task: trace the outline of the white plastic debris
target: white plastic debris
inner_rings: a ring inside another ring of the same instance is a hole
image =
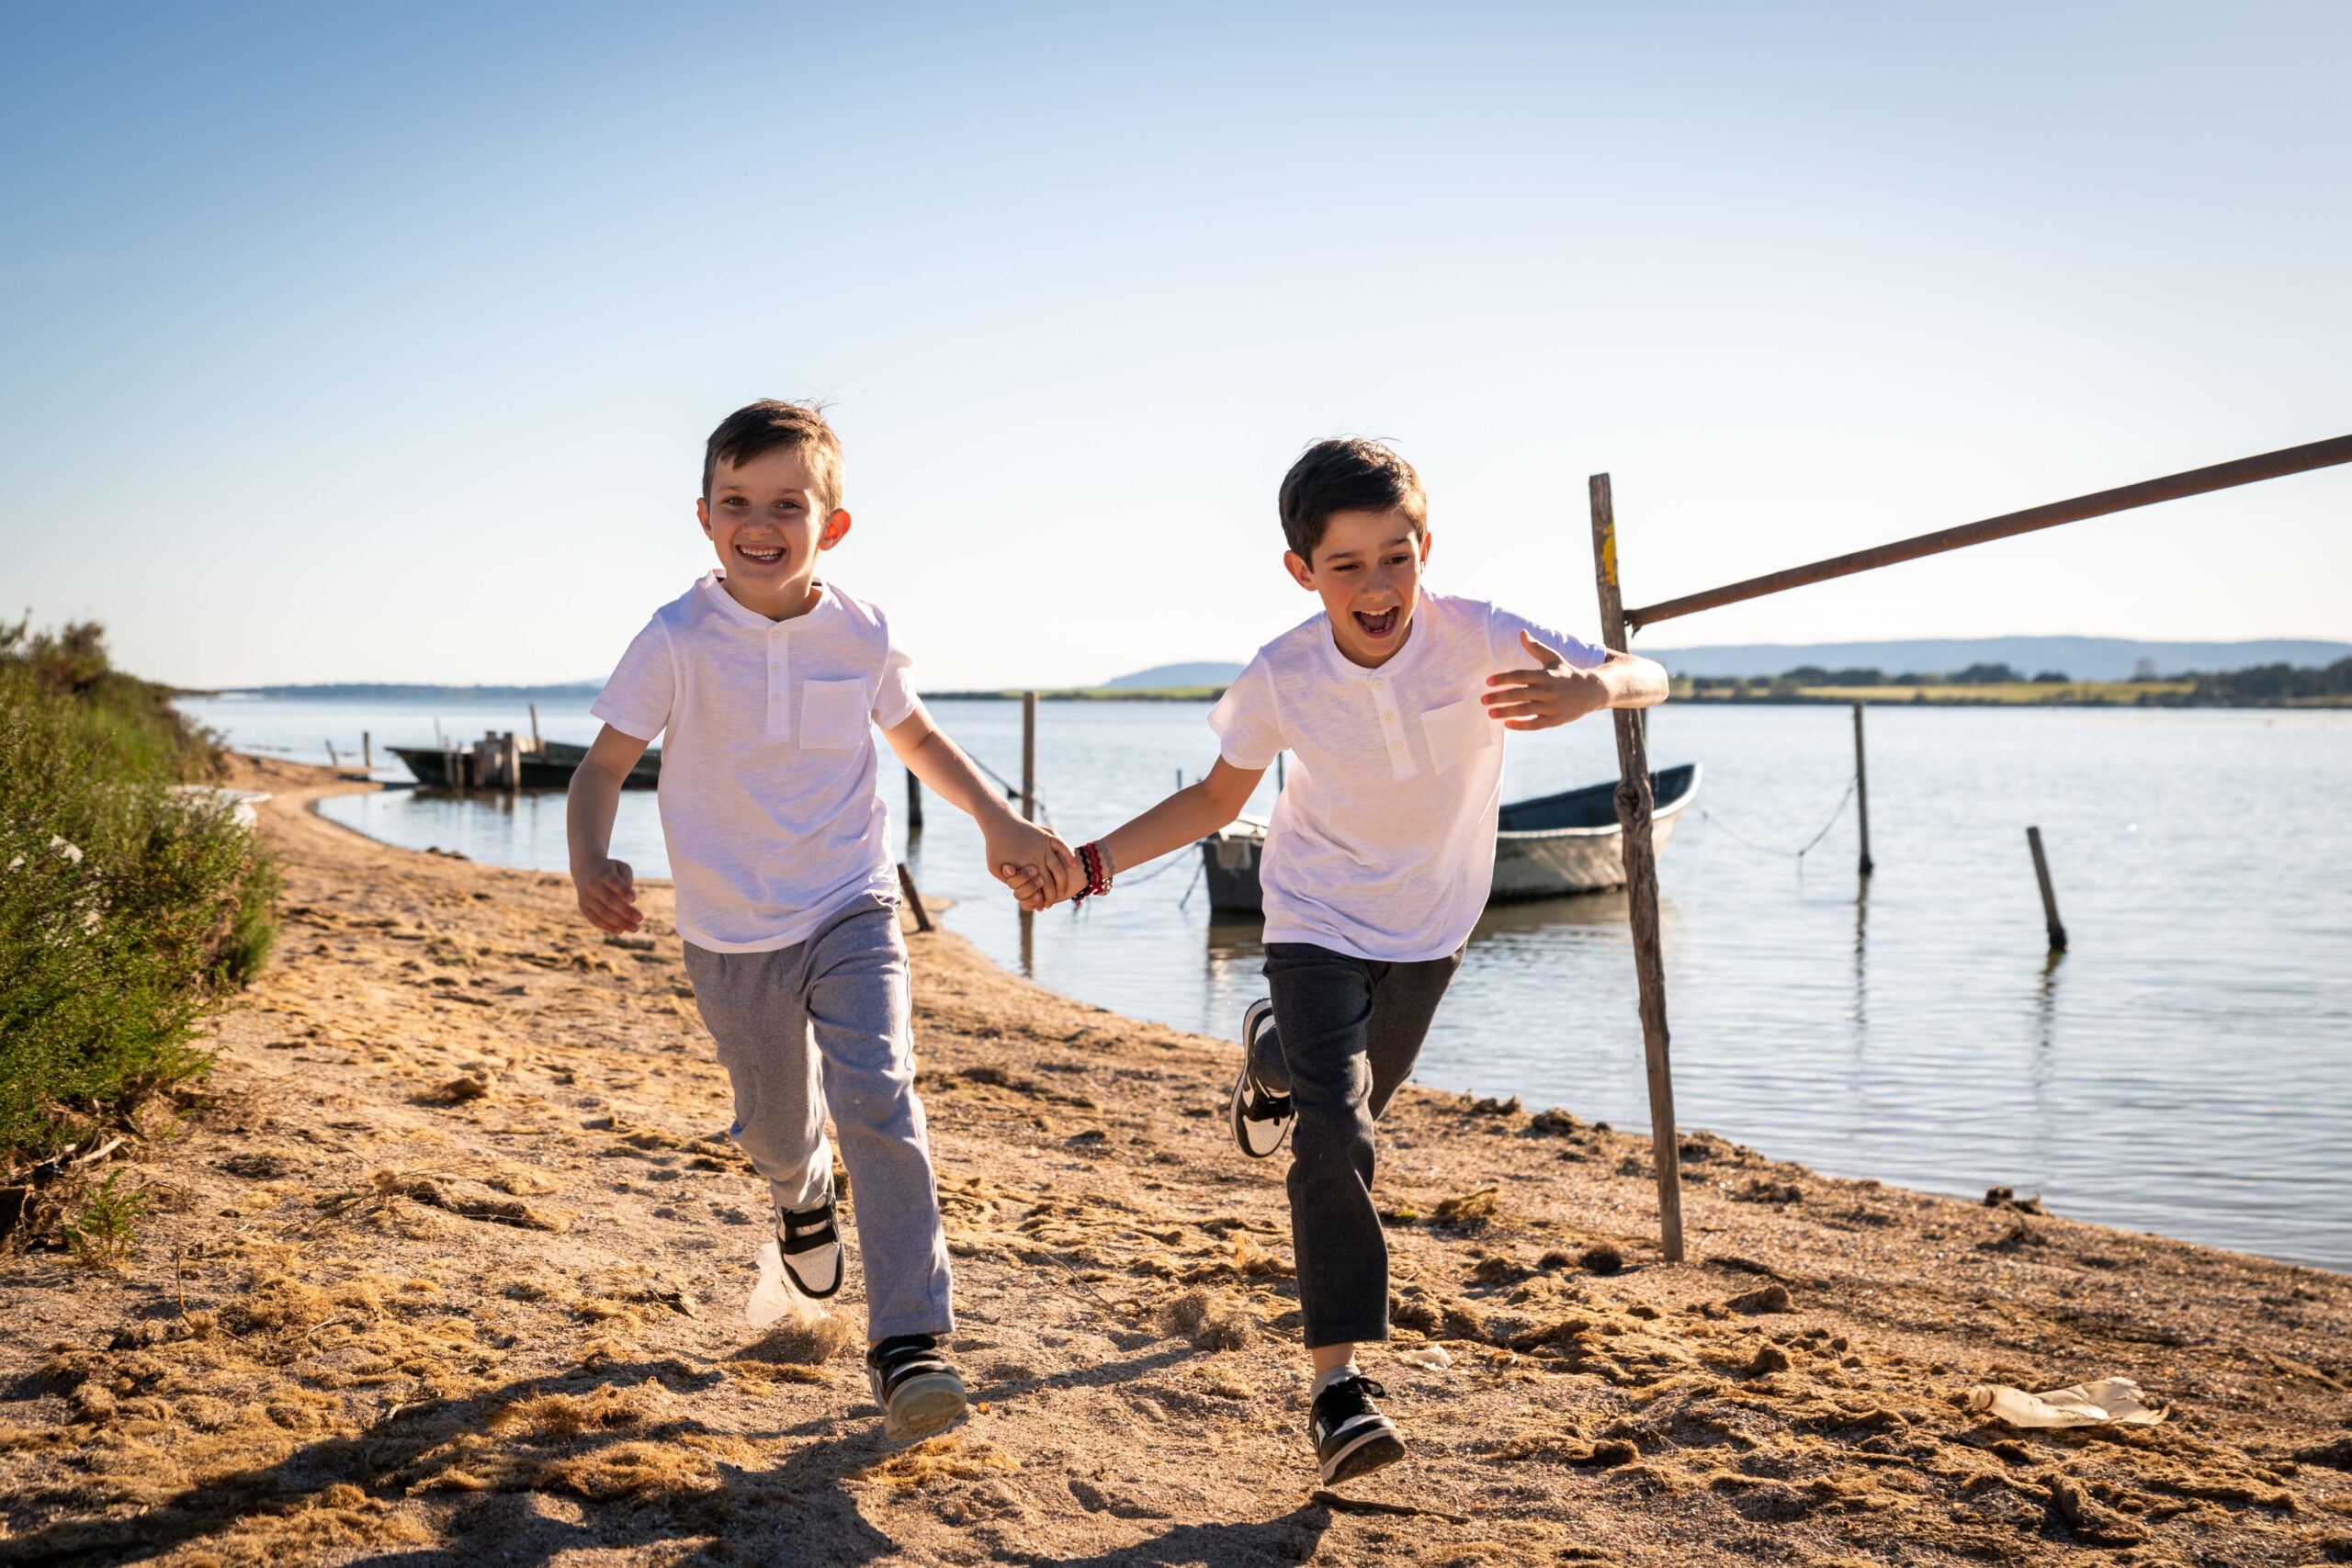
[[[2133,1379],[2110,1378],[2036,1394],[2002,1385],[1980,1385],[1970,1389],[1965,1400],[1971,1413],[1988,1414],[2013,1427],[2022,1428],[2064,1427],[2104,1424],[2154,1424],[2165,1420],[2166,1407],[2150,1404],[2143,1392]]]
[[[257,825],[256,805],[271,799],[271,793],[198,784],[169,785],[166,793],[194,800],[199,804],[225,806],[229,808],[232,820],[240,827],[251,829]]]
[[[1447,1369],[1451,1364],[1451,1358],[1442,1346],[1424,1345],[1398,1352],[1396,1359],[1408,1364],[1434,1371]]]
[[[823,1305],[800,1294],[793,1286],[782,1265],[779,1242],[772,1236],[758,1253],[759,1280],[745,1306],[746,1320],[753,1328],[763,1328],[787,1315],[801,1322],[824,1316]]]

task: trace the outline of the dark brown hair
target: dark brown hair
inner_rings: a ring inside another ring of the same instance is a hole
[[[739,465],[775,449],[793,449],[807,466],[817,492],[812,498],[820,519],[840,508],[844,476],[840,440],[824,417],[821,405],[764,399],[736,411],[720,423],[707,440],[701,494],[708,499],[719,462]]]
[[[1414,468],[1386,446],[1363,437],[1329,438],[1309,446],[1287,473],[1279,491],[1278,510],[1289,547],[1310,565],[1330,516],[1347,511],[1399,512],[1405,516],[1417,538],[1425,532],[1428,501]]]

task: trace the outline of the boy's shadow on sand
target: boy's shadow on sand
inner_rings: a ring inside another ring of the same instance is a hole
[[[620,1444],[676,1445],[692,1437],[765,1436],[806,1438],[771,1470],[718,1464],[716,1487],[671,1495],[628,1492],[605,1498],[582,1497],[556,1484],[489,1488],[463,1472],[483,1456],[456,1439],[486,1430],[498,1410],[544,1393],[625,1390],[653,1382],[689,1396],[719,1384],[718,1371],[670,1358],[530,1378],[420,1410],[396,1408],[354,1435],[307,1444],[277,1461],[193,1486],[130,1517],[68,1518],[0,1544],[0,1562],[145,1560],[251,1521],[300,1515],[332,1487],[353,1487],[383,1503],[445,1489],[462,1498],[441,1525],[444,1545],[390,1550],[349,1560],[371,1568],[416,1568],[458,1561],[494,1547],[502,1562],[537,1568],[577,1548],[637,1549],[716,1538],[754,1559],[851,1567],[903,1553],[905,1548],[868,1522],[845,1482],[897,1451],[873,1416],[825,1417],[768,1434],[724,1432],[689,1416],[646,1427],[567,1435],[545,1455],[574,1462]],[[1071,1567],[1299,1560],[1329,1524],[1329,1513],[1313,1505],[1262,1522],[1176,1525],[1156,1539],[1079,1559],[1005,1552],[1008,1559]],[[1195,1354],[1181,1345],[1125,1361],[1107,1362],[982,1390],[976,1398],[1002,1400],[1048,1388],[1124,1383]],[[576,1523],[546,1511],[550,1497],[582,1515]],[[517,1434],[510,1447],[530,1447],[528,1434]]]

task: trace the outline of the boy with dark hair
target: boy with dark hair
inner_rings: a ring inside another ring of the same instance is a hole
[[[803,1301],[830,1300],[844,1275],[825,1122],[830,1109],[852,1183],[865,1261],[869,1382],[891,1438],[919,1438],[951,1424],[966,1408],[966,1390],[940,1347],[953,1327],[950,1273],[921,1102],[914,1091],[907,958],[871,729],[877,725],[903,763],[937,795],[977,818],[994,874],[1025,889],[1063,889],[1075,864],[1057,837],[1016,818],[926,713],[910,682],[910,664],[881,611],[815,576],[818,558],[849,534],[839,441],[816,406],[763,400],[732,413],[708,438],[696,514],[719,564],[684,594],[653,613],[591,708],[605,723],[570,788],[568,829],[579,907],[593,924],[616,933],[639,927],[631,869],[608,852],[621,783],[655,736],[667,734],[658,794],[688,976],[736,1097],[732,1136],[767,1183],[778,1215],[774,1262]]]
[[[1668,695],[1667,675],[1655,662],[1561,636],[1485,602],[1424,593],[1421,581],[1430,547],[1425,493],[1411,466],[1379,442],[1346,438],[1311,446],[1284,478],[1278,499],[1290,577],[1321,599],[1322,612],[1261,649],[1208,716],[1221,751],[1209,774],[1079,852],[1085,896],[1110,891],[1116,872],[1191,844],[1233,820],[1281,751],[1295,757],[1272,817],[1261,865],[1269,998],[1251,1003],[1243,1020],[1244,1059],[1229,1101],[1232,1131],[1244,1155],[1263,1159],[1293,1136],[1288,1185],[1299,1293],[1312,1369],[1310,1431],[1325,1483],[1345,1482],[1403,1457],[1403,1440],[1372,1399],[1385,1393],[1354,1364],[1356,1345],[1387,1338],[1387,1249],[1372,1198],[1374,1122],[1408,1073],[1490,889],[1505,730],[1556,727],[1603,708],[1649,706]]]

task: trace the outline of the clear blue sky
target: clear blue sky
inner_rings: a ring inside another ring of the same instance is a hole
[[[648,612],[712,564],[690,513],[703,435],[731,407],[763,395],[831,399],[858,524],[831,575],[892,610],[931,686],[1067,682],[1173,660],[1239,657],[1313,607],[1279,572],[1274,487],[1303,443],[1339,431],[1394,437],[1431,489],[1434,586],[1591,626],[1585,476],[1614,473],[1630,596],[1645,600],[2028,503],[2352,430],[2352,118],[2343,84],[2352,13],[2339,4],[2132,5],[1052,7],[10,6],[0,20],[0,607],[103,620],[129,667],[189,684],[331,680],[530,681],[601,676]],[[2352,637],[2352,471],[2337,469],[1884,572],[1662,627],[1661,643],[2064,631],[2170,637]]]

